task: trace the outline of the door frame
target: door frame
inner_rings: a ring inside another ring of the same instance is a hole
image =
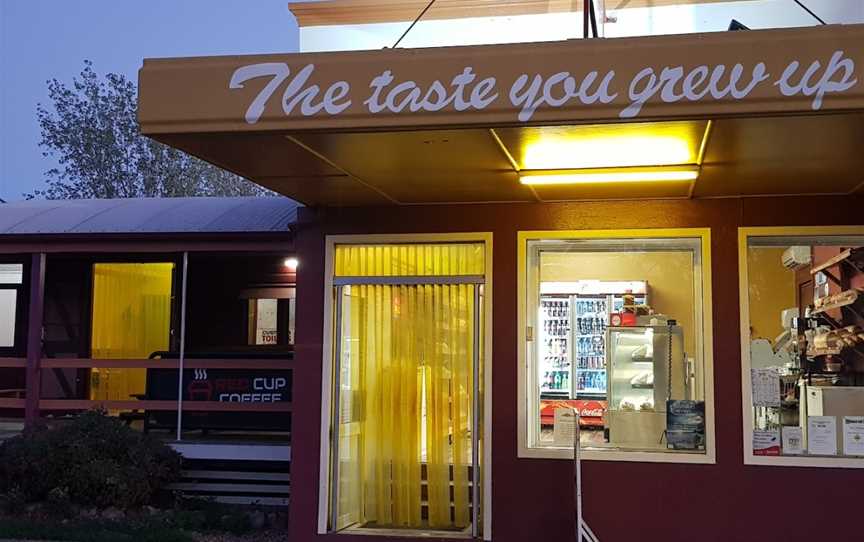
[[[334,297],[334,257],[336,245],[355,244],[366,245],[408,243],[483,243],[485,266],[484,272],[483,319],[480,339],[483,345],[482,369],[483,373],[483,394],[482,398],[483,420],[483,446],[481,463],[482,495],[482,539],[491,541],[492,509],[491,475],[492,457],[491,447],[492,431],[492,327],[493,303],[492,274],[493,236],[491,232],[471,233],[417,234],[325,235],[325,263],[324,306],[322,353],[322,384],[318,511],[318,534],[328,534],[328,526],[331,484],[330,477],[330,442],[332,421],[333,397],[332,388],[334,372],[334,336],[336,321]]]

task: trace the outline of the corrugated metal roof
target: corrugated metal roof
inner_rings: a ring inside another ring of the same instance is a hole
[[[299,204],[291,199],[280,197],[203,197],[199,198],[150,198],[71,200],[37,200],[0,204],[0,235],[21,234],[177,233],[285,232],[296,222]]]

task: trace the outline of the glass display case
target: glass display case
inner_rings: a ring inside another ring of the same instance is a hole
[[[687,399],[686,372],[686,357],[684,352],[682,327],[675,325],[656,325],[649,326],[609,327],[607,333],[608,406],[606,424],[607,438],[610,445],[638,449],[666,449],[666,408],[668,399]]]

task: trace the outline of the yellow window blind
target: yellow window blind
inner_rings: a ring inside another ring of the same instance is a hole
[[[152,352],[168,350],[170,329],[173,263],[98,263],[94,265],[91,351],[94,359],[147,359]],[[91,379],[91,398],[101,400],[128,400],[131,396],[144,393],[146,385],[146,369],[94,369]]]
[[[335,276],[340,277],[352,276],[360,277],[409,276],[449,276],[482,275],[485,271],[484,245],[479,243],[444,243],[440,244],[349,245],[337,245],[335,252]]]

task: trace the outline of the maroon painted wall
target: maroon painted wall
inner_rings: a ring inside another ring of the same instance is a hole
[[[467,231],[493,232],[493,362],[492,509],[493,539],[497,542],[574,540],[572,462],[560,460],[517,459],[517,347],[516,242],[518,230],[711,227],[712,240],[714,363],[717,465],[701,465],[613,462],[588,462],[583,466],[585,517],[602,542],[617,541],[843,541],[863,540],[852,528],[861,509],[860,488],[864,486],[864,471],[850,470],[743,466],[737,250],[737,227],[743,226],[864,224],[864,197],[815,197],[547,204],[513,204],[409,207],[380,209],[304,210],[296,247],[302,264],[298,276],[298,318],[292,444],[291,540],[298,542],[321,538],[368,541],[368,536],[316,537],[319,483],[320,417],[324,282],[324,233],[429,233]]]

